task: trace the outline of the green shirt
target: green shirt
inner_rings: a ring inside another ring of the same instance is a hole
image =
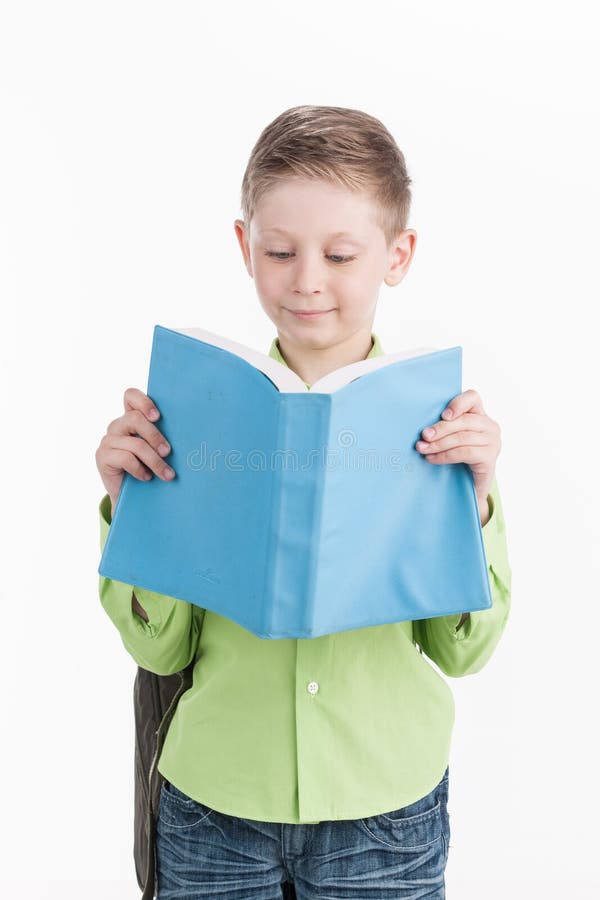
[[[460,614],[374,626],[307,639],[263,639],[223,616],[181,600],[98,576],[101,604],[119,632],[125,648],[138,665],[158,674],[172,674],[195,660],[193,684],[179,701],[157,765],[162,775],[189,796],[225,814],[262,821],[296,824],[367,817],[394,810],[422,798],[441,780],[448,762],[455,711],[451,688],[427,657],[447,676],[458,677],[479,672],[491,656],[503,632],[510,609],[511,579],[502,509],[496,479],[488,498],[491,516],[482,529],[493,602],[490,609],[472,612],[457,632]],[[100,502],[101,549],[110,525],[110,499],[107,493]],[[132,610],[132,589],[149,618],[147,623]],[[274,338],[269,355],[285,364]],[[376,335],[369,357],[383,353]]]

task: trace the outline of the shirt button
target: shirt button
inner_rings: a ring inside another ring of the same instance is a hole
[[[314,695],[318,691],[319,687],[318,683],[314,681],[310,681],[307,687],[308,692]]]

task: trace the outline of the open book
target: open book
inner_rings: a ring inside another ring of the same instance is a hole
[[[350,364],[324,376],[308,388],[295,372],[265,354],[199,328],[172,329],[155,325],[147,391],[162,413],[158,426],[173,448],[168,461],[177,474],[170,483],[156,477],[145,483],[125,473],[98,571],[106,577],[190,602],[229,618],[262,638],[310,638],[350,629],[490,608],[492,601],[477,502],[471,471],[466,464],[431,464],[414,448],[423,428],[438,421],[445,406],[462,390],[462,348],[402,350]]]

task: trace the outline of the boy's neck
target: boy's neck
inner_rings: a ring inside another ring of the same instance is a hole
[[[292,342],[278,332],[277,345],[282,356],[290,369],[300,376],[306,384],[311,385],[324,376],[346,365],[366,359],[373,346],[371,326],[366,331],[363,329],[342,342],[320,349],[307,348]]]

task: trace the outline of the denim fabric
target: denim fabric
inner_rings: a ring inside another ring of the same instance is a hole
[[[157,859],[157,900],[215,898],[222,900],[281,900],[283,881],[293,882],[298,900],[400,900],[445,899],[444,875],[451,831],[447,806],[449,766],[441,781],[429,794],[409,805],[386,813],[355,820],[324,821],[317,824],[295,824],[264,822],[225,815],[192,799],[166,780],[162,787],[156,837]]]

